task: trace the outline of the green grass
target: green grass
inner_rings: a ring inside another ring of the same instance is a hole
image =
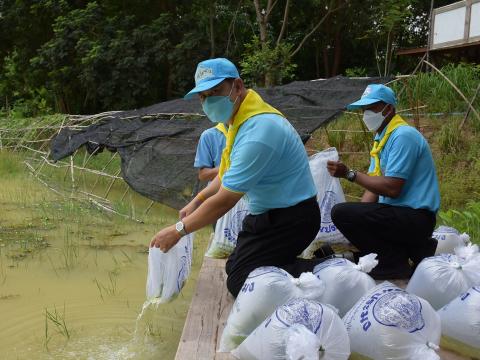
[[[67,339],[70,339],[71,334],[69,329],[66,323],[65,316],[65,305],[64,305],[62,314],[57,309],[55,305],[52,311],[45,308],[45,332],[44,345],[48,352],[48,345],[52,337],[51,331],[52,325],[55,332],[63,336]]]
[[[466,206],[464,210],[460,211],[453,209],[448,210],[440,212],[439,215],[440,218],[445,225],[451,226],[455,228],[461,232],[465,232],[470,235],[472,241],[480,245],[480,201],[470,201]]]
[[[463,112],[466,108],[466,104],[459,94],[451,87],[451,85],[436,72],[432,70],[431,72],[418,73],[414,76],[404,81],[396,81],[392,87],[398,94],[406,83],[408,88],[403,91],[402,95],[399,100],[399,108],[411,108],[417,105],[427,105],[426,112]],[[471,100],[480,81],[480,65],[464,64],[449,64],[440,69],[463,93],[470,100]],[[478,109],[480,108],[480,97],[479,95],[473,105]]]

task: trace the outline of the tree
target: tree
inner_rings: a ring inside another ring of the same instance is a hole
[[[286,0],[280,21],[281,25],[277,32],[273,30],[271,19],[275,15],[274,10],[279,2],[279,0],[267,0],[266,7],[262,7],[259,0],[253,0],[257,22],[259,30],[259,36],[253,38],[247,49],[246,57],[242,63],[243,67],[251,77],[258,79],[260,74],[263,75],[263,81],[258,85],[263,85],[268,87],[280,83],[284,77],[291,77],[294,68],[293,59],[300,51],[305,44],[319,29],[326,19],[341,8],[344,4],[342,0],[312,1],[304,7],[311,10],[310,14],[316,14],[316,21],[305,30],[305,25],[304,23],[301,37],[298,37],[298,32],[292,37],[286,38],[287,30],[291,16],[291,0]],[[292,10],[298,10],[297,7]]]

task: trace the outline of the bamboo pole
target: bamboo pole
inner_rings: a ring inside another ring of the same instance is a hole
[[[102,169],[101,171],[104,172],[110,163],[111,163],[118,153],[116,152],[115,152],[110,159],[105,165]],[[96,186],[98,184],[99,178],[97,178],[95,182],[90,191],[93,193]]]
[[[148,213],[155,203],[156,202],[152,200],[147,208],[144,213],[144,215],[147,215]]]
[[[75,188],[75,184],[74,171],[73,156],[70,156],[70,171],[72,186],[72,188]]]
[[[122,202],[129,191],[130,189],[130,187],[127,183],[127,186],[120,200]]]
[[[479,84],[471,101],[470,102],[469,108],[468,108],[464,118],[461,123],[459,128],[462,129],[468,117],[469,117],[471,108],[473,108],[473,104],[475,101],[480,91],[480,84]]]
[[[140,220],[121,213],[108,206],[88,197],[87,200],[98,208],[105,211],[116,214],[117,215],[134,221],[140,223],[144,222]],[[66,196],[56,189],[51,186],[42,179],[35,173],[35,169],[26,161],[24,161],[25,164],[30,171],[33,176],[42,184],[55,193],[64,198],[67,198]],[[72,195],[68,198],[78,201],[83,201],[79,198]],[[94,194],[89,194],[92,195]]]
[[[114,179],[123,179],[122,177],[116,176],[96,170],[95,170],[74,165],[74,169],[85,171],[94,174]],[[41,158],[50,166],[58,168],[66,168],[67,173],[70,167],[70,164],[60,161],[56,163],[53,163],[44,157]],[[58,163],[62,164],[60,165],[56,164]]]
[[[121,173],[121,169],[119,169],[116,173],[116,178],[112,179],[112,180],[104,196],[105,199],[107,199],[110,192],[114,184],[119,177],[117,176]]]
[[[38,167],[36,170],[36,173],[39,173],[43,168],[45,164],[45,159]],[[50,156],[50,151],[46,154],[45,158],[49,159],[48,158],[49,154]]]

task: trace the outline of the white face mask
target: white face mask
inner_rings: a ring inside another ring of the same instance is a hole
[[[369,131],[374,131],[376,132],[382,124],[388,114],[384,116],[383,112],[388,105],[386,105],[381,111],[377,113],[371,110],[365,110],[363,114],[363,120],[365,124]]]

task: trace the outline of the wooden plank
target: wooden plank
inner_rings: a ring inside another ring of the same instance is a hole
[[[225,290],[222,297],[220,304],[220,316],[218,324],[217,335],[216,349],[219,349],[220,342],[222,333],[224,329],[234,301],[235,300],[231,294],[230,294],[225,286]],[[229,353],[220,353],[216,352],[215,360],[229,360],[235,358]],[[225,283],[226,285],[226,275],[223,271],[225,278]]]
[[[439,355],[442,360],[470,360],[470,358],[464,357],[448,350],[444,349],[440,349],[438,352]]]
[[[233,297],[229,295],[226,286],[226,275],[224,270],[225,260],[220,260],[205,258],[197,280],[196,290],[189,309],[176,355],[175,360],[184,360],[188,359],[209,360],[216,359],[223,360],[232,359],[231,354],[224,354],[216,353],[217,345],[225,322],[233,302]]]

